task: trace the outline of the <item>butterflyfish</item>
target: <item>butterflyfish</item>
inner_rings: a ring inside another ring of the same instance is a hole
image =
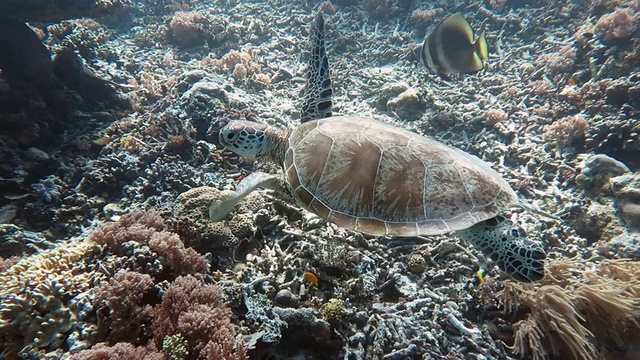
[[[422,46],[421,53],[421,61],[426,67],[439,74],[447,74],[470,73],[478,72],[484,68],[484,60],[488,59],[488,47],[484,30],[478,38],[474,38],[474,32],[470,25],[462,15],[458,13],[450,16],[440,23],[431,34],[427,36]]]

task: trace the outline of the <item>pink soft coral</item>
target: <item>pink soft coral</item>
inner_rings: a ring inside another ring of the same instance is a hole
[[[223,302],[221,289],[217,286],[207,285],[193,276],[177,277],[162,298],[162,302],[154,310],[153,331],[156,345],[161,347],[165,337],[180,334],[187,340],[189,347],[189,354],[188,359],[201,360],[237,360],[246,359],[246,348],[241,344],[236,344],[234,326],[230,319],[232,314],[230,308]]]
[[[603,15],[596,24],[594,32],[603,43],[608,44],[621,40],[629,39],[638,28],[638,22],[640,17],[630,8],[616,8],[613,12]]]

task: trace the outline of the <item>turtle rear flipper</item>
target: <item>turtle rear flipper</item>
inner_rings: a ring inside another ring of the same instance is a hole
[[[459,235],[471,243],[498,264],[499,268],[517,280],[525,282],[530,282],[542,279],[544,275],[544,261],[546,257],[546,253],[539,243],[527,239],[524,230],[515,226],[511,221],[501,216],[481,222],[467,229],[459,231]]]

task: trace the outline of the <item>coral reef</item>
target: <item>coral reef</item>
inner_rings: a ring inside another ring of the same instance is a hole
[[[556,147],[560,148],[573,145],[576,146],[584,142],[585,134],[589,127],[588,122],[579,116],[573,116],[560,119],[552,124],[544,126],[542,132],[542,139],[551,143],[554,143]]]
[[[484,113],[483,117],[484,117],[485,122],[491,125],[495,125],[508,119],[508,115],[504,110],[500,109],[487,109]]]
[[[615,202],[616,207],[622,219],[632,231],[640,231],[640,173],[635,173],[632,175],[621,176],[611,179],[611,187],[616,201]]]
[[[0,3],[0,13],[30,21],[29,25],[2,21],[0,67],[0,284],[0,357],[31,359],[185,359],[212,358],[443,359],[594,358],[612,360],[635,355],[638,318],[639,203],[640,97],[638,4],[632,0],[551,2],[491,0],[480,2],[382,0],[309,2],[273,1],[78,1],[10,0]],[[279,172],[279,168],[239,157],[221,149],[217,133],[229,120],[246,119],[290,129],[298,124],[300,92],[305,81],[309,26],[318,5],[325,12],[335,114],[371,116],[434,138],[485,160],[509,182],[524,202],[562,219],[558,220],[516,211],[511,219],[545,244],[551,254],[545,279],[527,286],[509,280],[451,234],[426,238],[380,238],[349,232],[298,208],[283,190],[254,193],[219,223],[208,220],[208,205],[253,171]],[[420,43],[442,19],[453,12],[462,12],[475,30],[486,30],[490,55],[483,72],[444,78],[428,72],[419,62]]]
[[[105,343],[101,343],[94,346],[89,350],[84,350],[70,357],[74,360],[84,360],[107,359],[130,359],[134,360],[138,359],[149,360],[161,360],[166,359],[164,355],[152,348],[141,346],[135,346],[129,343],[117,343],[111,346]]]
[[[205,14],[197,12],[176,12],[172,17],[169,23],[169,33],[173,40],[180,45],[186,47],[202,44],[205,40],[205,36],[209,31],[209,25],[211,21],[210,17]]]
[[[260,51],[250,47],[242,51],[232,50],[219,59],[208,58],[204,60],[204,64],[213,66],[219,72],[230,73],[232,78],[237,81],[247,83],[256,88],[261,89],[270,87],[272,81],[272,77],[263,72],[264,68],[257,56]]]
[[[139,252],[148,249],[152,258],[146,258],[145,262],[153,264],[159,261],[163,276],[189,274],[207,271],[209,266],[204,257],[191,248],[186,247],[177,234],[163,230],[165,221],[155,212],[138,212],[125,215],[116,222],[106,224],[92,233],[89,239],[100,245],[104,245],[116,254],[132,256],[136,264],[140,265],[135,258]]]

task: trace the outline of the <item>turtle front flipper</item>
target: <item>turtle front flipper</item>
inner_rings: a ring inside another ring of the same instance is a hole
[[[235,193],[232,195],[212,202],[209,207],[209,218],[214,221],[221,221],[232,211],[238,203],[257,188],[276,188],[279,181],[278,176],[260,172],[255,172],[246,177],[237,185]]]
[[[514,226],[513,222],[501,216],[497,216],[477,224],[467,229],[457,232],[460,236],[471,243],[498,264],[499,268],[519,281],[530,282],[542,279],[544,275],[544,261],[547,255],[539,243],[527,239],[524,230]]]
[[[328,58],[326,53],[325,40],[325,31],[324,20],[321,12],[318,12],[312,31],[312,47],[307,70],[307,81],[306,88],[302,97],[301,123],[313,120],[330,117],[332,116],[332,88]]]

